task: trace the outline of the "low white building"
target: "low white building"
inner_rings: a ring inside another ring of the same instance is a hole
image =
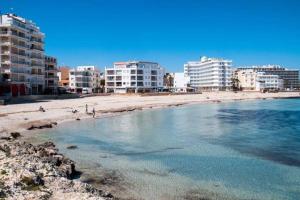
[[[69,72],[69,86],[71,91],[77,93],[90,93],[97,92],[97,90],[100,86],[100,74],[98,70],[97,70],[95,66],[79,66],[75,69],[71,69]]]
[[[279,79],[281,78],[277,75],[272,75],[266,74],[263,72],[258,72],[256,78],[256,89],[257,91],[268,90],[283,90],[284,88],[284,84],[283,79]]]
[[[116,93],[141,92],[155,92],[163,89],[164,68],[157,63],[153,62],[133,61],[126,62],[118,62],[114,63],[114,67],[110,68],[105,68],[105,85],[106,92],[110,93],[112,92]]]
[[[232,71],[231,69],[232,65],[232,61],[218,58],[208,58],[203,56],[200,61],[191,61],[184,64],[184,71],[185,75],[190,77],[190,83],[193,88],[200,90],[208,90],[212,91],[225,90],[230,90],[232,86]]]
[[[174,91],[177,92],[187,92],[189,87],[190,87],[190,77],[185,75],[184,73],[175,73],[174,76]]]

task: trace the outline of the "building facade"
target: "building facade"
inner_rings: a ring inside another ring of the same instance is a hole
[[[197,90],[207,90],[211,91],[226,90],[230,90],[232,86],[232,68],[231,70],[232,65],[232,61],[230,60],[221,59],[217,58],[213,58],[201,57],[201,61],[191,61],[185,64],[184,65],[184,75],[190,77],[190,85]]]
[[[45,93],[48,94],[57,94],[58,90],[58,79],[59,79],[57,75],[58,71],[57,66],[57,59],[53,57],[47,56],[45,56]]]
[[[59,81],[58,84],[61,87],[63,87],[67,89],[69,88],[69,74],[70,68],[65,66],[61,66],[61,68],[60,66],[57,73]]]
[[[95,93],[100,87],[100,73],[96,68],[95,66],[79,66],[75,69],[71,69],[69,72],[69,87],[71,91],[71,92],[80,93]]]
[[[263,72],[267,75],[278,75],[280,79],[284,80],[283,81],[283,87],[286,89],[296,89],[300,87],[299,82],[299,70],[295,70],[287,69],[278,65],[266,65],[262,66],[258,66],[246,67],[241,67],[236,70],[253,70],[256,72]]]
[[[256,89],[257,91],[270,90],[283,90],[284,86],[284,82],[283,79],[279,79],[281,78],[277,75],[273,75],[267,74],[264,72],[257,72],[256,79]]]
[[[174,76],[174,91],[177,92],[187,92],[190,86],[190,77],[185,75],[184,73],[175,73]]]
[[[165,72],[163,67],[162,67],[157,63],[153,62],[133,61],[129,61],[127,62],[118,62],[114,63],[114,67],[110,68],[105,68],[105,78],[106,92],[110,93],[112,92],[116,93],[145,92],[156,92],[163,89],[164,77]]]
[[[238,88],[245,91],[249,91],[256,90],[256,79],[257,73],[252,69],[247,69],[243,70],[236,70],[234,73],[234,78],[238,80],[238,85],[237,83]]]
[[[44,34],[40,30],[33,22],[12,14],[0,15],[0,54],[1,52],[0,61],[0,70],[10,88],[10,95],[15,96],[30,94],[41,94],[44,92],[45,84],[44,78],[45,74],[44,59]]]

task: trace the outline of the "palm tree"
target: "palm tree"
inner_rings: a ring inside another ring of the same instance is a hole
[[[231,78],[232,83],[232,87],[233,91],[237,91],[240,90],[239,84],[240,82],[238,78],[233,78],[235,77]]]

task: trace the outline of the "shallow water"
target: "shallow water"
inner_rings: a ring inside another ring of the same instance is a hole
[[[146,199],[198,199],[202,198],[217,199],[300,199],[300,99],[286,99],[284,100],[264,100],[198,105],[134,112],[115,117],[66,123],[54,129],[44,131],[38,135],[39,140],[52,140],[57,144],[61,151],[77,162],[80,169],[91,177],[99,178],[105,169],[109,169],[122,177],[124,191],[120,192],[120,197],[126,194],[132,197]],[[79,149],[71,150],[65,149],[69,145],[77,145]]]

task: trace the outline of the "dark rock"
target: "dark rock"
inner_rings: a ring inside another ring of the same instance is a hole
[[[33,125],[32,125],[28,128],[26,129],[28,130],[41,129],[48,128],[52,128],[53,127],[52,123],[48,124],[45,124],[37,126]]]
[[[0,137],[1,140],[7,140],[8,141],[12,139],[11,137],[3,136],[4,137]]]
[[[76,118],[77,121],[81,120],[79,119],[81,118]]]
[[[11,151],[10,147],[6,144],[2,145],[4,146],[0,146],[0,151],[1,151],[5,152],[6,156],[10,156]]]
[[[75,145],[71,145],[66,148],[72,150],[72,149],[76,149],[79,148]]]
[[[21,136],[22,135],[18,132],[13,132],[9,134],[13,137],[11,138],[14,138],[15,139]]]
[[[43,180],[40,176],[36,176],[32,177],[25,176],[21,178],[22,189],[31,191],[35,191],[40,189],[39,186],[43,186],[44,185],[44,181]]]

